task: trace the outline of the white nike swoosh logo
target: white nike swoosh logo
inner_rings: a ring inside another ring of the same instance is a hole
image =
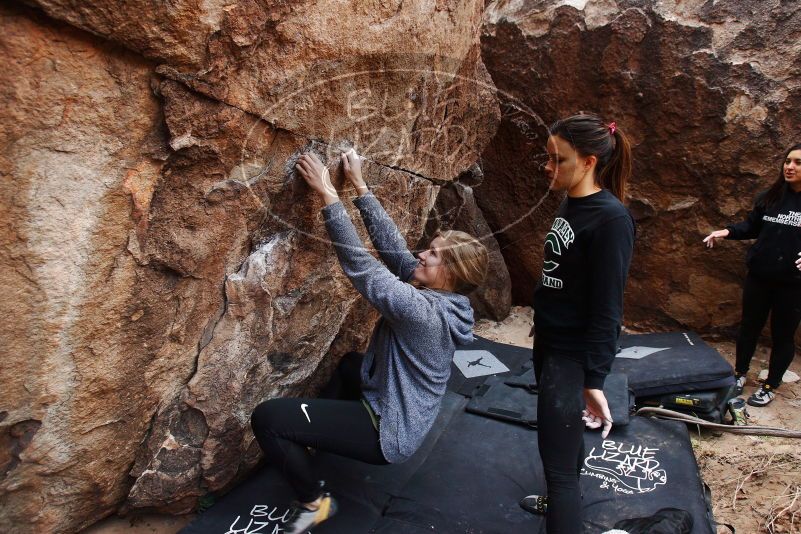
[[[306,409],[308,405],[304,403],[305,404],[301,404],[301,408],[309,423],[310,423],[310,419]]]

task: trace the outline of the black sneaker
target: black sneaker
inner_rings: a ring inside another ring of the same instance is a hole
[[[310,530],[317,525],[330,518],[337,512],[337,504],[335,499],[328,493],[324,493],[321,498],[319,507],[315,510],[311,510],[307,508],[299,503],[293,503],[292,511],[289,517],[288,523],[283,527],[283,531],[289,534],[303,534]]]
[[[533,514],[544,515],[546,514],[547,506],[547,497],[538,495],[529,495],[520,500],[519,503],[520,507]]]
[[[768,384],[763,384],[759,389],[748,398],[747,403],[752,406],[760,407],[769,404],[774,399],[776,395],[773,389]]]
[[[733,391],[733,396],[735,397],[740,396],[743,392],[747,379],[745,374],[741,375],[737,375]]]

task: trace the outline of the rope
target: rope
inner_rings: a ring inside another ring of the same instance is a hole
[[[751,435],[770,436],[793,438],[801,438],[801,431],[765,426],[755,425],[739,426],[714,423],[686,414],[662,408],[654,407],[644,407],[637,410],[636,415],[641,416],[648,416],[694,424],[704,427],[737,434]]]

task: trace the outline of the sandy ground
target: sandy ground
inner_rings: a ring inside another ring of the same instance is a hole
[[[693,444],[703,479],[712,489],[715,517],[719,522],[733,524],[739,533],[801,533],[801,440],[775,437],[741,436],[726,433],[718,437],[706,432],[695,431]],[[801,382],[783,384],[777,391],[777,398],[764,408],[748,407],[751,423],[788,429],[801,430]],[[769,348],[759,347],[752,363],[744,395],[749,395],[758,388],[757,373],[768,366]],[[735,351],[734,342],[706,340],[733,364]],[[801,362],[797,357],[789,369],[801,375]]]
[[[774,437],[741,436],[725,433],[718,436],[708,431],[691,428],[692,441],[703,479],[711,487],[715,517],[718,522],[732,524],[739,534],[773,533],[801,533],[801,441]],[[776,398],[768,407],[758,408],[748,407],[751,423],[801,430],[801,382],[782,385]],[[134,518],[109,518],[84,531],[85,534],[173,534],[188,523],[194,516],[165,516],[150,515]],[[525,307],[515,307],[508,318],[498,323],[484,320],[477,322],[475,330],[477,334],[496,341],[527,347],[533,342],[528,336],[532,322],[532,309]],[[769,352],[765,347],[760,347],[754,359],[744,395],[750,395],[758,386],[756,373],[767,367]],[[734,363],[734,344],[728,340],[707,339],[728,361]],[[790,368],[801,375],[801,362],[797,359]],[[718,532],[729,532],[721,527]]]

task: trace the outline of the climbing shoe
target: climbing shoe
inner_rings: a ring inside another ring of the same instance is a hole
[[[734,387],[732,393],[736,397],[742,394],[747,381],[746,374],[737,375]]]
[[[766,384],[763,384],[759,389],[748,398],[747,403],[752,406],[760,407],[769,404],[774,399],[776,395],[773,388]]]
[[[287,523],[282,530],[288,534],[303,534],[310,530],[317,525],[330,518],[337,512],[337,504],[335,499],[328,493],[324,493],[321,498],[319,508],[312,510],[299,503],[293,503],[292,510]]]
[[[519,503],[520,507],[533,514],[544,515],[547,509],[547,497],[538,495],[529,495],[520,500]]]

